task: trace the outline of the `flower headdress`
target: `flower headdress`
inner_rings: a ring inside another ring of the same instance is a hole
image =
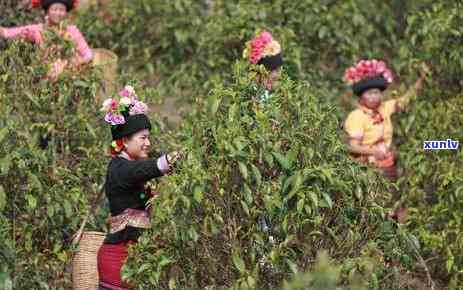
[[[251,40],[246,43],[246,46],[243,52],[243,57],[249,60],[253,64],[262,64],[267,65],[264,63],[264,59],[277,58],[276,62],[272,60],[274,62],[271,66],[266,68],[274,69],[282,64],[281,55],[281,48],[280,43],[274,40],[270,32],[264,30],[259,33]]]
[[[123,137],[127,136],[143,129],[151,130],[151,124],[147,115],[148,107],[145,103],[139,101],[134,89],[132,86],[127,85],[118,94],[118,98],[110,98],[105,100],[101,109],[101,111],[105,112],[105,121],[111,125],[111,132],[113,140],[109,151],[112,156],[119,154],[124,148]]]
[[[144,103],[138,100],[138,98],[133,87],[128,85],[123,88],[119,93],[120,98],[119,100],[112,98],[106,99],[103,103],[101,110],[102,111],[106,112],[105,119],[106,122],[112,125],[121,125],[126,123],[126,119],[130,116],[141,114],[147,114],[148,110],[148,106]]]
[[[61,3],[65,5],[67,9],[67,11],[77,8],[78,2],[78,0],[32,0],[32,7],[35,8],[41,7],[47,10],[51,4],[56,3]]]
[[[393,77],[391,70],[388,69],[384,61],[379,61],[374,59],[372,60],[363,60],[359,61],[356,65],[347,69],[344,74],[344,80],[349,84],[353,84],[365,79],[379,77],[383,77],[388,84],[392,83]]]
[[[367,90],[375,88],[384,91],[389,85],[393,80],[393,76],[391,70],[388,69],[384,61],[379,61],[375,59],[371,60],[362,60],[354,66],[347,69],[344,74],[344,81],[352,86],[353,91],[355,95],[360,96]]]

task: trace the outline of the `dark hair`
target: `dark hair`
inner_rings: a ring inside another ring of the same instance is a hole
[[[276,55],[263,57],[258,63],[264,65],[265,68],[270,71],[276,70],[278,68],[282,65],[283,65],[283,60],[281,55],[280,53]]]
[[[60,3],[66,6],[66,8],[67,12],[68,12],[74,8],[74,1],[72,0],[43,0],[42,5],[42,6],[45,11],[49,11],[48,10],[52,4],[59,3]]]
[[[375,88],[379,89],[383,92],[388,86],[388,84],[386,80],[383,76],[375,76],[377,77],[370,78],[366,78],[354,83],[352,87],[354,94],[360,97],[363,93],[369,89]]]
[[[137,132],[141,130],[146,129],[151,130],[151,124],[149,119],[146,115],[142,114],[135,115],[128,115],[130,116],[125,115],[125,124],[115,125],[111,126],[111,131],[113,140],[117,140],[132,135]]]

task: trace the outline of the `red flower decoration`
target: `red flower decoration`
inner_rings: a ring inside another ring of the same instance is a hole
[[[119,148],[123,148],[124,146],[124,144],[122,139],[117,139],[119,140],[116,140],[117,147]]]
[[[42,1],[40,0],[32,0],[32,7],[35,8],[41,7],[42,3]]]
[[[109,149],[109,154],[112,156],[117,156],[124,148],[124,143],[122,139],[118,139],[118,140],[113,141]]]
[[[112,110],[116,110],[118,108],[119,104],[119,103],[118,101],[113,99],[111,103],[111,108]]]

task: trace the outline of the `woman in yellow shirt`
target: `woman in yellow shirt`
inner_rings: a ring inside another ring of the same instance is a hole
[[[379,168],[384,172],[386,178],[393,182],[397,180],[397,173],[395,165],[395,155],[391,149],[393,130],[391,119],[392,114],[401,110],[407,105],[410,99],[422,86],[425,75],[424,72],[414,86],[403,97],[383,102],[381,100],[383,92],[392,81],[392,74],[383,61],[371,60],[362,60],[357,65],[346,70],[344,77],[345,80],[352,85],[353,91],[360,99],[355,110],[349,114],[344,124],[344,128],[348,136],[348,148],[354,158]]]

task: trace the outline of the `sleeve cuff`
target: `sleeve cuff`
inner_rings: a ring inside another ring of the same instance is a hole
[[[19,35],[24,32],[19,28],[4,28],[5,38],[10,39],[8,38],[13,38]]]
[[[170,171],[170,166],[167,160],[167,155],[163,155],[157,159],[157,166],[159,170],[163,173],[168,173],[166,172]]]

